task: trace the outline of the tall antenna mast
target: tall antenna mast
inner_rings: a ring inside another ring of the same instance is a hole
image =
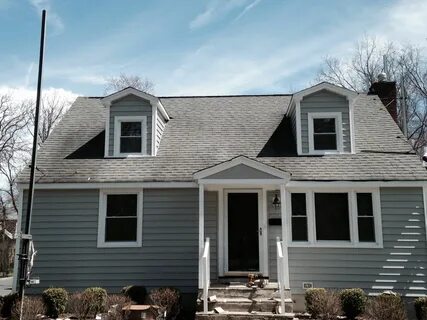
[[[30,173],[27,207],[25,223],[25,229],[23,234],[21,234],[21,248],[19,256],[19,294],[21,298],[21,318],[23,313],[22,310],[25,286],[27,285],[29,273],[28,267],[30,243],[32,243],[32,237],[30,233],[32,208],[33,206],[34,188],[37,152],[38,140],[38,131],[40,107],[42,76],[44,56],[46,20],[46,10],[42,10],[41,31],[40,44],[39,63],[38,74],[37,93],[35,110],[34,125],[33,143]],[[22,211],[21,213],[21,219],[23,218]]]

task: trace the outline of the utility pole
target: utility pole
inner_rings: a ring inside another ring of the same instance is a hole
[[[33,203],[34,191],[35,175],[36,165],[38,133],[41,93],[42,76],[44,55],[46,21],[46,10],[42,10],[41,33],[40,42],[39,63],[38,74],[37,93],[35,110],[33,142],[32,156],[31,160],[30,175],[28,194],[27,207],[24,233],[21,233],[21,248],[18,261],[19,261],[19,295],[21,298],[21,320],[23,312],[22,312],[24,297],[24,292],[28,279],[28,267],[30,243],[32,239],[30,232],[31,222],[31,218]],[[21,220],[23,217],[23,212],[21,212]]]

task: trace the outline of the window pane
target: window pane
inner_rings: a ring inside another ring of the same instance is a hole
[[[121,139],[120,137],[120,152],[123,153],[141,153],[142,151],[142,141],[140,137],[125,137],[127,138],[122,137]]]
[[[314,150],[337,150],[336,134],[314,134]]]
[[[137,216],[137,194],[111,194],[107,196],[107,217],[118,216]]]
[[[322,118],[318,119],[313,119],[314,134],[315,133],[335,133],[335,118]]]
[[[105,241],[111,242],[116,241],[137,241],[137,218],[107,218],[106,220]]]
[[[357,202],[358,216],[373,216],[372,193],[357,193]]]
[[[121,122],[121,136],[141,136],[141,122]]]
[[[295,216],[306,216],[306,194],[304,193],[292,193],[291,195],[291,199],[292,215]]]
[[[300,216],[298,217],[293,217],[292,220],[292,240],[295,241],[306,241],[308,240],[307,227],[307,218],[305,217]]]
[[[350,240],[349,216],[348,199],[348,193],[315,193],[315,204],[316,230],[317,240]]]
[[[359,217],[358,220],[358,227],[359,241],[362,242],[375,242],[374,217],[368,217],[364,216],[366,217]]]

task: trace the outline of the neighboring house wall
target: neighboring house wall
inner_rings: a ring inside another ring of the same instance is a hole
[[[146,131],[147,141],[146,145],[147,147],[147,154],[150,155],[152,146],[152,106],[149,101],[140,98],[132,95],[130,95],[112,103],[110,107],[109,132],[109,148],[108,152],[109,156],[114,156],[114,128],[115,124],[114,117],[119,116],[147,116],[147,133]]]
[[[361,288],[370,293],[377,293],[387,290],[397,291],[405,295],[427,294],[425,268],[427,264],[426,235],[422,188],[381,188],[380,193],[384,248],[380,249],[345,248],[289,248],[290,280],[291,288],[293,293],[303,293],[302,282],[313,282],[315,287],[334,288]],[[269,245],[270,275],[273,279],[277,278],[275,241],[277,236],[281,237],[279,226],[269,226]],[[269,217],[279,217],[277,211],[269,205]]]
[[[342,112],[343,141],[343,146],[344,152],[351,152],[351,140],[350,129],[349,104],[346,97],[324,90],[314,93],[303,98],[304,99],[300,102],[301,110],[301,144],[303,153],[309,153],[308,120],[308,113],[311,112]]]
[[[197,292],[198,264],[198,189],[143,189],[143,217],[142,248],[97,248],[99,190],[36,190],[32,222],[32,232],[35,243],[35,247],[38,251],[33,272],[34,277],[40,277],[41,283],[29,289],[33,294],[51,286],[66,288],[71,291],[81,290],[87,287],[100,286],[111,292],[119,292],[122,287],[135,284],[151,287],[172,286],[179,288],[184,294]],[[206,211],[210,213],[210,205]],[[212,199],[210,194],[207,198]]]

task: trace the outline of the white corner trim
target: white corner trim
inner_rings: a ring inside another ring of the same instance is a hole
[[[156,145],[156,138],[157,120],[157,107],[153,106],[152,107],[152,119],[151,145],[151,154],[152,156],[156,156],[157,152]]]
[[[227,161],[206,169],[197,172],[193,175],[194,179],[198,180],[203,179],[209,176],[223,171],[236,166],[242,164],[255,169],[271,175],[275,176],[279,179],[286,179],[288,182],[290,178],[290,174],[281,170],[275,168],[244,156],[240,156],[228,161]],[[257,179],[235,179],[240,182],[244,182],[248,180],[259,180]],[[274,180],[273,178],[268,180]]]
[[[425,228],[426,239],[427,241],[427,186],[424,186],[423,189],[424,211]]]
[[[143,203],[143,189],[124,189],[120,190],[114,189],[101,189],[99,193],[99,208],[98,223],[97,246],[99,248],[118,248],[137,247],[141,247],[142,243],[142,237]],[[107,204],[107,194],[137,194],[137,240],[133,242],[105,242],[105,227]]]
[[[342,116],[342,112],[308,112],[308,134],[309,150],[309,154],[318,155],[331,154],[342,153],[344,152],[343,143],[343,137]],[[335,150],[314,150],[314,130],[313,123],[314,119],[323,119],[326,118],[335,118],[335,129],[337,149]]]
[[[114,119],[114,156],[117,157],[133,155],[137,155],[138,154],[143,155],[147,155],[147,116],[115,116]],[[141,122],[141,153],[120,153],[120,141],[121,123],[124,122]]]
[[[125,89],[112,94],[105,97],[101,99],[102,104],[107,107],[111,105],[111,103],[117,100],[132,94],[143,99],[150,101],[150,104],[159,108],[159,110],[168,122],[170,118],[166,111],[164,107],[158,98],[152,95],[131,87],[129,87]]]
[[[104,157],[108,157],[109,155],[109,148],[110,130],[110,116],[111,118],[110,111],[110,105],[107,105],[106,107],[107,111],[105,129],[105,144],[104,153]]]
[[[353,98],[348,100],[349,104],[349,112],[350,138],[351,148],[351,152],[353,155],[356,151],[355,138],[355,127],[354,114],[354,110],[355,98]]]
[[[299,100],[295,102],[296,104],[296,109],[295,113],[296,121],[296,137],[295,137],[297,144],[297,151],[298,155],[301,155],[302,153],[302,139],[301,120],[301,109],[300,100]]]
[[[205,237],[205,222],[204,224],[205,216],[204,209],[205,201],[204,194],[205,190],[203,185],[199,185],[198,198],[199,199],[198,203],[199,219],[199,245],[198,268],[198,288],[201,289],[203,288],[203,275],[202,258],[204,249]]]
[[[18,220],[16,225],[15,238],[16,236],[15,249],[14,266],[13,271],[13,275],[12,292],[17,292],[17,288],[19,279],[19,263],[18,254],[20,253],[21,247],[21,237],[22,223],[23,201],[23,193],[24,191],[22,187],[18,185],[18,204],[17,202],[18,208]]]

